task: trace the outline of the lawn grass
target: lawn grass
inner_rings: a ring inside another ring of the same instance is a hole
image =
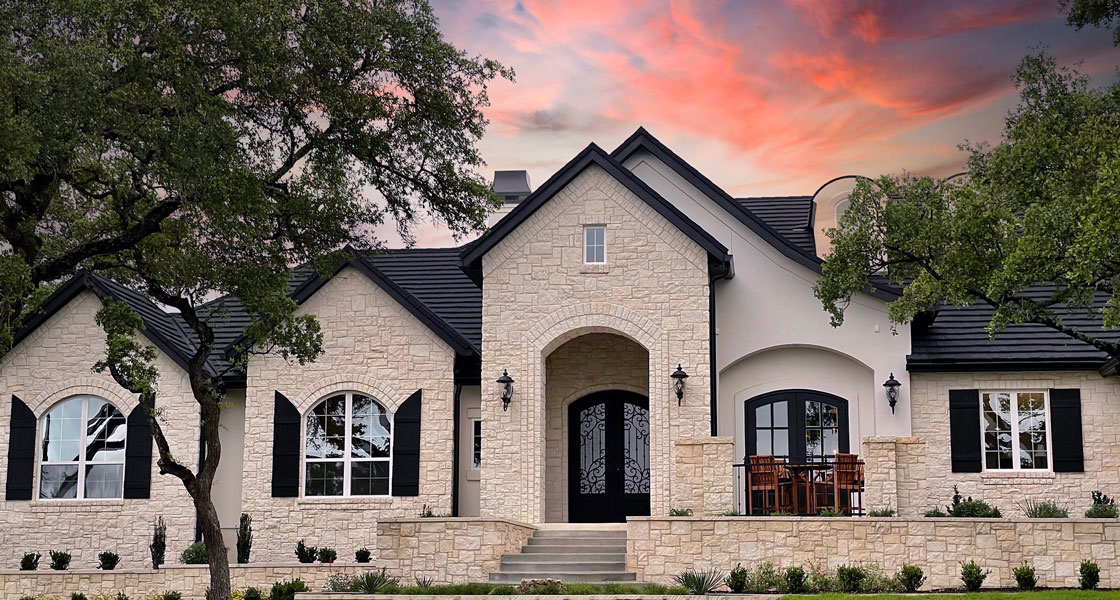
[[[1120,591],[1045,590],[1026,592],[993,592],[921,594],[920,599],[925,600],[1091,600],[1120,599]],[[826,593],[809,595],[787,595],[782,597],[783,600],[867,600],[872,597],[876,600],[913,600],[914,597],[897,594],[876,594],[872,596],[855,594]]]

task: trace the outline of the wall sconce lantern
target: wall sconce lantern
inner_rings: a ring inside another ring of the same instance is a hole
[[[901,383],[895,379],[891,371],[889,378],[883,385],[886,390],[887,398],[893,415],[895,411],[895,406],[897,402],[899,390]]]
[[[514,394],[514,380],[508,375],[508,371],[503,368],[503,375],[495,381],[501,386],[501,398],[503,405],[503,411],[507,411]]]
[[[681,406],[684,393],[685,381],[689,376],[686,372],[683,371],[680,362],[676,370],[676,371],[671,374],[671,377],[674,381],[674,390],[678,400],[678,406]]]

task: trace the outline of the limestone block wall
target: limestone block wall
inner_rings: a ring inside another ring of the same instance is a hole
[[[503,519],[475,518],[441,519],[434,518],[417,519],[384,519],[377,522],[377,565],[386,567],[391,573],[410,579],[416,577],[430,577],[438,584],[486,581],[490,573],[498,570],[502,554],[518,552],[537,528],[528,525]]]
[[[696,516],[712,516],[722,514],[734,508],[734,496],[732,467],[733,459],[734,437],[702,437],[681,439],[676,442],[676,462],[675,471],[678,475],[673,490],[672,508],[691,509]]]
[[[651,472],[651,509],[654,514],[666,514],[671,500],[674,440],[710,434],[707,258],[705,251],[597,166],[590,166],[483,257],[483,381],[493,381],[506,369],[517,382],[514,401],[506,413],[497,402],[483,402],[488,448],[481,476],[481,514],[537,522],[545,519],[546,437],[547,424],[545,358],[564,342],[589,333],[614,333],[630,338],[648,351],[651,431],[651,465],[669,465]],[[582,254],[583,226],[606,224],[606,266],[585,267]],[[690,375],[684,405],[678,408],[669,376],[679,362]]]
[[[1014,520],[786,517],[674,518],[653,517],[628,519],[627,566],[642,581],[670,584],[672,576],[682,571],[715,568],[726,572],[737,564],[752,565],[768,560],[780,568],[794,566],[832,568],[845,564],[877,564],[890,574],[905,564],[915,564],[924,570],[928,578],[925,589],[960,587],[959,562],[973,559],[991,571],[984,587],[1008,587],[1016,584],[1011,570],[1025,561],[1033,565],[1042,587],[1077,587],[1080,560],[1093,559],[1102,567],[1100,587],[1120,586],[1120,570],[1115,565],[1120,543],[1120,522],[1113,520]]]
[[[12,395],[19,397],[40,418],[58,402],[78,394],[96,395],[115,404],[126,416],[137,406],[137,398],[118,386],[108,374],[93,373],[92,366],[105,354],[105,333],[93,319],[102,304],[92,292],[82,292],[0,360],[0,529],[10,535],[0,547],[0,568],[16,568],[23,552],[41,552],[45,569],[49,549],[71,551],[73,568],[94,568],[100,551],[111,550],[121,555],[121,568],[136,568],[148,565],[152,519],[162,514],[167,528],[167,553],[170,560],[193,541],[195,522],[190,500],[178,478],[159,475],[154,446],[150,499],[4,501],[2,494],[5,485]],[[198,410],[183,369],[160,352],[156,364],[160,374],[158,408],[172,451],[191,465],[198,454]],[[38,483],[36,479],[32,496],[38,498]]]
[[[360,547],[376,548],[375,522],[386,517],[417,517],[426,503],[435,513],[450,513],[453,475],[454,353],[441,339],[360,272],[345,268],[303,304],[300,311],[316,315],[322,327],[324,351],[315,362],[305,365],[292,364],[277,356],[253,357],[248,364],[242,509],[253,516],[256,525],[253,560],[285,561],[294,559],[294,546],[302,538],[309,544],[334,546],[341,560],[353,560],[353,552]],[[271,489],[274,400],[276,390],[286,396],[303,415],[322,399],[336,392],[355,391],[373,396],[391,413],[417,389],[423,389],[419,497],[272,498]]]

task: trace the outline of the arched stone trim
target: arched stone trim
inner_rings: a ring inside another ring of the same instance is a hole
[[[299,395],[293,404],[301,415],[305,415],[313,406],[326,396],[337,392],[352,391],[369,393],[391,413],[395,413],[397,409],[407,398],[385,383],[365,376],[344,374],[330,376],[316,382]]]
[[[69,385],[39,394],[27,405],[39,419],[54,405],[66,398],[78,395],[90,395],[100,397],[114,404],[123,414],[127,415],[139,404],[138,395],[129,393],[116,385],[96,378],[83,378]]]
[[[546,356],[566,341],[587,333],[599,332],[618,333],[633,340],[649,350],[663,338],[663,331],[651,320],[627,307],[606,303],[589,303],[572,305],[553,313],[534,326],[528,333],[528,337],[539,350],[542,355]]]

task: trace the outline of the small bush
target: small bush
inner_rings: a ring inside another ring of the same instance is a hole
[[[719,516],[727,517],[731,517],[746,516],[741,514],[737,509],[733,508],[725,511],[719,514]]]
[[[747,569],[741,566],[741,564],[737,564],[728,574],[724,581],[725,585],[734,593],[743,593],[746,589],[750,573]]]
[[[361,563],[370,563],[371,553],[368,549],[364,547],[359,549],[355,553],[355,558],[356,562]]]
[[[98,554],[99,565],[98,568],[102,570],[114,570],[120,561],[120,556],[111,551],[103,551]]]
[[[153,569],[158,569],[165,561],[166,539],[166,528],[161,515],[153,523],[153,530],[152,541],[149,546]]]
[[[861,566],[842,565],[836,568],[836,583],[839,591],[846,593],[854,593],[859,592],[867,575],[866,570]]]
[[[252,526],[252,519],[250,515],[243,513],[240,516],[236,542],[237,560],[237,564],[245,564],[249,563],[253,539]]]
[[[332,548],[328,547],[318,548],[317,557],[319,562],[329,564],[334,562],[337,557],[337,552]]]
[[[49,555],[51,559],[50,569],[55,570],[66,570],[68,567],[71,560],[71,554],[64,551],[49,550]]]
[[[511,585],[499,585],[493,587],[488,591],[489,595],[516,595],[517,591],[517,588]]]
[[[847,515],[841,511],[837,510],[833,508],[823,508],[819,510],[819,511],[817,516],[824,517],[843,517]]]
[[[970,496],[966,498],[962,497],[957,487],[955,485],[953,489],[952,505],[945,508],[949,516],[961,518],[999,518],[1002,516],[1000,510],[996,507],[990,505],[982,500],[975,500]]]
[[[1033,591],[1037,585],[1037,576],[1033,567],[1025,562],[1012,570],[1015,578],[1018,590],[1023,591]]]
[[[298,592],[304,592],[309,591],[307,585],[301,580],[297,578],[290,581],[277,582],[272,586],[269,596],[269,600],[295,600],[295,594]]]
[[[812,564],[809,574],[809,586],[811,592],[830,592],[835,590],[836,586],[835,577],[827,570]]]
[[[262,590],[258,588],[250,586],[245,589],[243,595],[243,600],[263,600]]]
[[[1018,505],[1028,518],[1068,518],[1069,514],[1067,508],[1049,500],[1036,501],[1028,499]]]
[[[674,576],[673,579],[678,585],[688,590],[689,593],[695,595],[704,595],[710,593],[720,586],[724,579],[723,573],[715,569],[710,570],[692,571],[684,571]]]
[[[967,591],[976,591],[980,589],[984,581],[991,571],[984,569],[977,563],[973,560],[960,563],[961,567],[961,579]]]
[[[939,508],[935,508],[929,510],[925,512],[923,516],[929,518],[942,518],[950,516],[945,512]]]
[[[22,557],[20,563],[20,570],[28,571],[37,569],[41,555],[37,552],[32,553],[25,553]]]
[[[896,513],[894,509],[889,507],[875,509],[869,510],[868,516],[873,517],[894,517]]]
[[[177,591],[169,591],[164,592],[160,597],[161,600],[182,600],[182,594]],[[258,596],[258,600],[260,600]],[[258,592],[259,595],[259,589]]]
[[[1096,589],[1100,580],[1100,569],[1096,562],[1088,560],[1082,560],[1080,564],[1079,577],[1079,584],[1081,589],[1088,590]]]
[[[434,584],[434,578],[427,576],[415,576],[414,579],[416,586],[422,588],[431,588]]]
[[[314,563],[318,555],[318,548],[314,546],[307,546],[304,540],[300,539],[295,549],[295,554],[300,563]]]
[[[199,541],[192,544],[183,550],[180,556],[180,562],[184,564],[208,564],[208,554],[204,542]]]
[[[809,583],[807,574],[803,568],[799,566],[786,568],[783,574],[783,581],[782,592],[790,594],[802,594],[809,590]]]
[[[420,513],[418,517],[425,518],[442,518],[449,517],[452,515],[449,513],[435,513],[434,508],[426,504],[424,504]]]
[[[389,576],[385,568],[383,568],[379,571],[371,571],[353,577],[350,591],[368,594],[374,594],[383,590],[388,587],[399,586],[399,579]]]
[[[1085,512],[1085,516],[1089,518],[1115,518],[1120,517],[1120,510],[1118,510],[1115,500],[1106,495],[1102,492],[1098,490],[1091,493],[1091,497],[1092,503],[1089,509]]]
[[[80,592],[75,592],[70,595],[71,600],[88,600],[85,594]]]
[[[527,595],[533,594],[538,595],[554,595],[564,593],[564,586],[560,580],[552,579],[523,579],[517,587],[518,594]]]
[[[923,571],[920,567],[913,565],[904,565],[899,571],[896,578],[903,590],[909,593],[915,592],[927,581]]]
[[[675,508],[670,508],[669,513],[669,517],[689,517],[694,515],[692,509],[684,508],[685,509]]]

